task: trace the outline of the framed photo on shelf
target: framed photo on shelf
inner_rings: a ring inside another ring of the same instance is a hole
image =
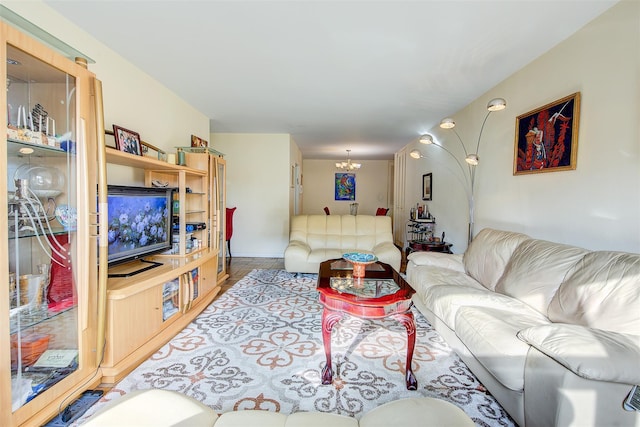
[[[426,200],[431,201],[432,199],[432,173],[428,173],[423,175],[422,192],[422,200]]]
[[[137,132],[126,129],[121,127],[114,124],[113,126],[115,143],[118,150],[131,154],[141,156],[142,154],[142,149],[140,136]]]
[[[208,141],[202,139],[194,135],[191,135],[191,147],[208,147]]]
[[[513,175],[569,170],[576,170],[580,105],[580,92],[578,92],[516,117],[516,131],[514,149],[514,158]]]

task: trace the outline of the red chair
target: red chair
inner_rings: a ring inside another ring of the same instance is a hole
[[[376,215],[377,216],[386,216],[389,210],[388,208],[377,208]]]
[[[227,247],[228,251],[227,252],[229,258],[232,258],[230,247],[230,240],[232,236],[233,232],[233,217],[236,207],[231,208],[226,208],[226,216],[225,223],[226,227],[225,232],[225,238],[227,243]]]

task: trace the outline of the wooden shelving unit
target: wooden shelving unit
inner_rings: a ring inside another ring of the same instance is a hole
[[[162,263],[159,267],[128,277],[108,278],[106,289],[106,345],[104,357],[101,367],[103,384],[113,384],[121,379],[182,329],[212,301],[220,290],[217,278],[218,250],[215,246],[210,246],[209,229],[211,222],[209,199],[211,181],[208,169],[200,169],[171,164],[150,157],[133,155],[105,146],[106,163],[144,170],[145,186],[150,186],[155,179],[178,189],[174,197],[179,210],[173,214],[179,224],[177,248],[170,254],[155,255],[146,260]],[[115,273],[130,267],[125,264],[111,267],[109,271]],[[206,228],[190,231],[189,224],[205,224]]]

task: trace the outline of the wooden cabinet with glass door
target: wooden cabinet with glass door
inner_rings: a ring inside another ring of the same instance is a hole
[[[96,178],[88,169],[88,164],[96,164],[96,121],[94,92],[95,76],[84,67],[53,51],[8,24],[0,23],[3,44],[1,66],[6,79],[6,89],[0,96],[4,121],[1,132],[5,135],[0,164],[4,171],[0,180],[1,208],[5,215],[0,216],[0,287],[4,296],[0,301],[0,393],[0,426],[42,425],[86,389],[98,384],[96,310],[97,244],[95,228],[90,225],[90,212],[96,212]]]
[[[209,209],[211,213],[210,217],[211,223],[209,229],[209,233],[210,245],[218,249],[218,260],[217,279],[219,284],[223,282],[230,276],[226,270],[227,249],[226,240],[226,163],[222,153],[210,148],[198,147],[179,147],[185,152],[187,164],[191,167],[208,171],[210,180],[209,188],[213,189],[209,196]]]

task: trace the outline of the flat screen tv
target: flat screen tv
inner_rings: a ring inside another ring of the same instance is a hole
[[[135,260],[150,263],[142,269],[123,274],[108,274],[112,276],[129,276],[162,264],[144,260],[143,257],[153,254],[166,251],[172,248],[172,204],[175,188],[155,188],[113,185],[108,185],[107,189],[108,221],[108,262],[109,266]]]

